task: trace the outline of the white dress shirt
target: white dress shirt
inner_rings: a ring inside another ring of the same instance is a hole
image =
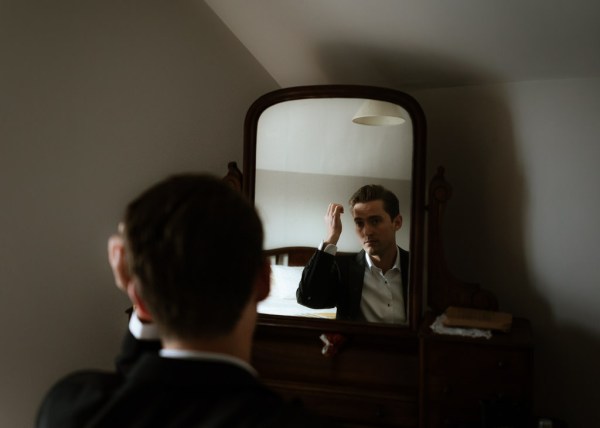
[[[397,252],[396,258],[393,267],[384,274],[382,270],[374,265],[369,255],[366,254],[367,265],[365,271],[361,302],[361,311],[366,321],[400,324],[406,323],[405,306],[402,290],[403,287],[400,268],[399,252]]]
[[[384,274],[381,269],[374,265],[369,255],[365,253],[366,259],[366,263],[360,308],[364,321],[400,324],[406,324],[406,312],[402,289],[403,285],[402,280],[400,264],[400,255],[398,249],[393,267]],[[337,246],[332,244],[326,244],[323,242],[319,245],[319,249],[330,254],[335,256],[337,252]]]

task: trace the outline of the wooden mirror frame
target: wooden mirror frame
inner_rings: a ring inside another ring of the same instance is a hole
[[[261,115],[267,108],[282,102],[303,99],[328,98],[365,98],[390,102],[399,105],[407,111],[412,122],[413,132],[413,147],[410,244],[409,286],[410,297],[407,306],[409,312],[408,323],[408,331],[416,331],[422,317],[423,303],[423,267],[425,239],[424,233],[425,227],[425,181],[426,159],[426,122],[424,112],[414,98],[397,90],[370,86],[348,85],[313,85],[279,89],[261,96],[250,107],[245,119],[244,132],[243,192],[253,203],[255,194],[256,154],[258,122]],[[326,329],[330,330],[363,329],[365,325],[358,327],[355,323],[284,316],[259,314],[258,325],[303,325],[309,328]],[[381,324],[366,324],[370,328],[378,328],[382,327],[398,329],[397,326],[387,327]]]

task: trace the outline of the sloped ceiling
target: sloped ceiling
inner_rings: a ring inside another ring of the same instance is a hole
[[[600,77],[600,1],[594,0],[280,0],[204,0],[282,87],[310,84],[342,83],[375,85],[400,88],[437,87],[530,80]]]

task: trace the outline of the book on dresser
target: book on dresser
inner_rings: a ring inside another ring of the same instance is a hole
[[[467,308],[452,306],[446,309],[443,324],[448,327],[476,328],[503,331],[505,332],[510,331],[512,324],[512,314],[504,312]]]

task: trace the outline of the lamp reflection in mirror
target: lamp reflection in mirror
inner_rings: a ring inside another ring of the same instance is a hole
[[[383,101],[369,99],[364,101],[352,120],[355,123],[364,125],[379,126],[399,125],[405,122],[405,120],[402,116],[402,109],[398,105]]]

